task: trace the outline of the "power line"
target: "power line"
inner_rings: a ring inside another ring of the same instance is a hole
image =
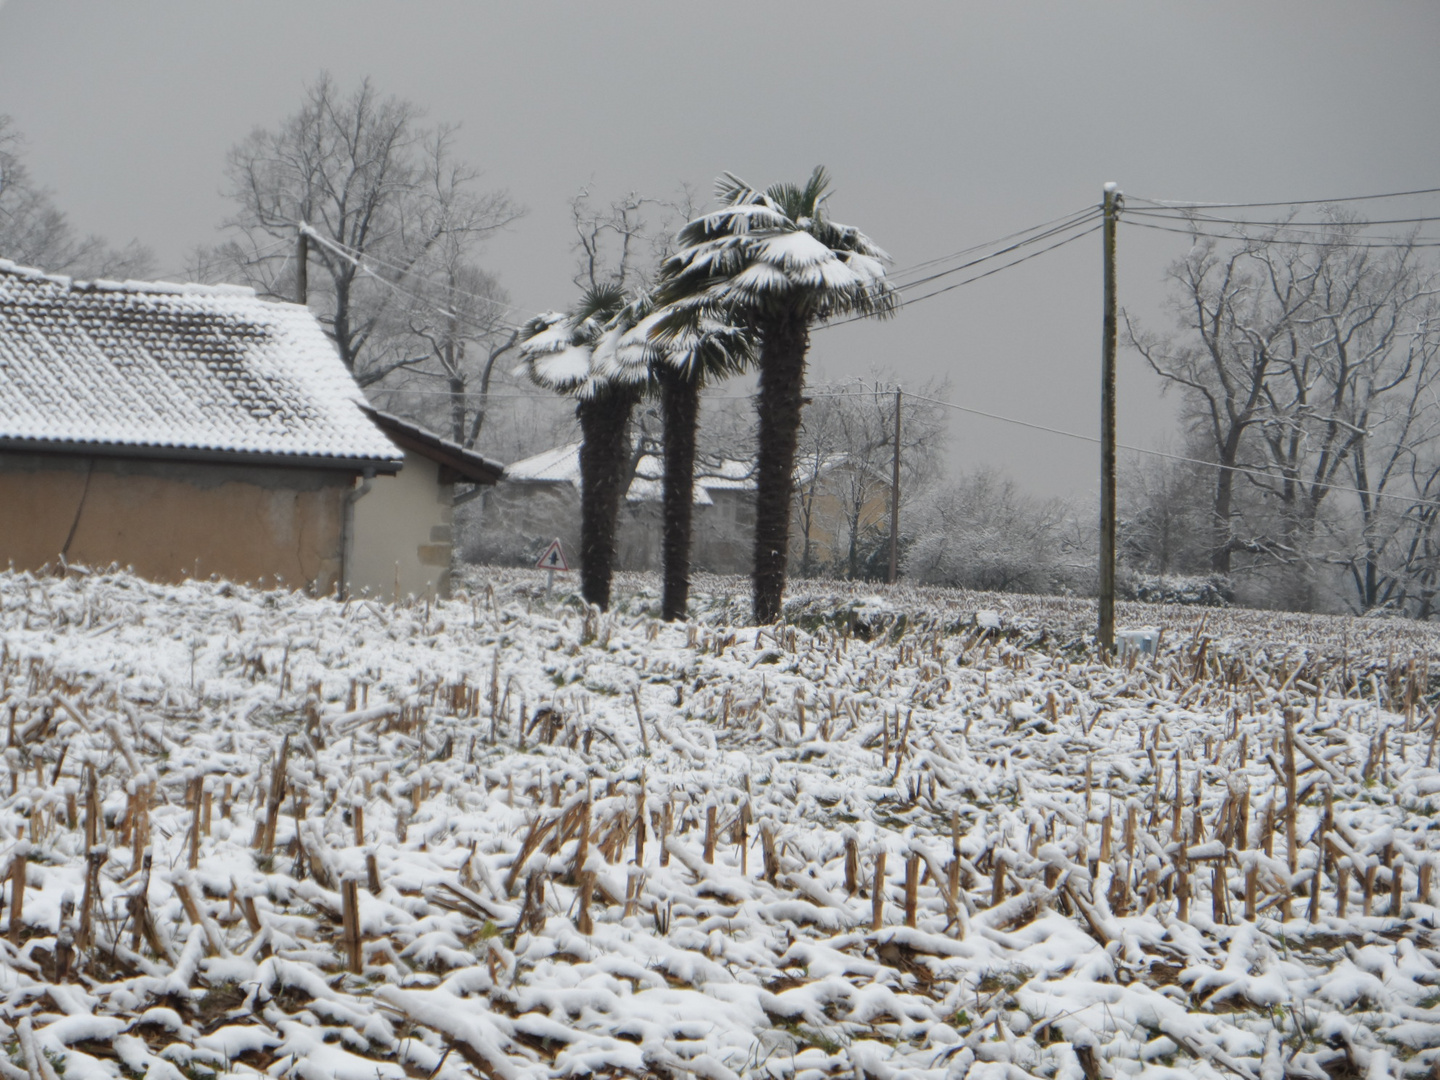
[[[431,307],[442,314],[468,323],[473,326],[489,329],[489,325],[473,317],[446,307],[434,300],[407,289],[375,272],[366,262],[371,262],[399,274],[409,275],[411,271],[350,247],[323,235],[306,223],[297,223],[297,227],[310,237],[373,278],[404,296]],[[512,311],[529,317],[536,314],[512,304],[445,284],[438,285],[454,294],[490,304],[505,311]],[[515,325],[501,323],[504,329],[519,329]],[[436,284],[428,279],[421,279],[430,284]]]
[[[973,267],[1060,234],[1099,217],[1101,212],[1093,208],[1062,225],[1052,228],[983,256],[921,278],[895,286],[897,290],[909,289]]]
[[[1440,247],[1440,238],[1430,237],[1418,237],[1410,241],[1367,241],[1349,240],[1332,236],[1300,235],[1292,238],[1247,236],[1233,232],[1227,233],[1210,232],[1193,228],[1176,228],[1158,224],[1152,221],[1137,220],[1135,213],[1124,215],[1122,220],[1130,226],[1192,237],[1203,237],[1223,240],[1270,244],[1288,244],[1311,243],[1359,249],[1388,250],[1402,250]]]
[[[1079,210],[1025,229],[1018,230],[989,242],[977,244],[946,255],[937,257],[891,271],[890,277],[900,277],[928,267],[1006,243],[1017,238],[1098,212],[1097,208],[1089,206]]]
[[[910,397],[915,400],[922,400],[960,412],[1094,444],[1100,444],[1100,438],[972,408],[928,396],[911,393]],[[1215,462],[1117,442],[1117,448],[1142,455],[1275,481],[1285,479],[1274,472],[1237,465],[1225,465]],[[1440,507],[1440,501],[1367,490],[1327,482],[1296,479],[1295,483],[1303,487],[1361,495],[1377,500],[1384,499],[1397,500],[1416,506]]]
[[[1132,195],[1126,195],[1127,202],[1143,202],[1160,207],[1175,208],[1220,209],[1259,208],[1308,205],[1321,205],[1440,194],[1440,188],[1431,188],[1386,193],[1336,197],[1325,199],[1302,199],[1266,202],[1194,202],[1175,200],[1158,200]]]
[[[382,387],[376,393],[422,397],[452,398],[456,397],[475,398],[485,397],[487,401],[506,400],[544,400],[562,403],[575,400],[567,394],[539,389],[532,391],[517,391],[483,394],[479,391],[413,390],[401,387]],[[806,399],[854,398],[889,398],[895,392],[895,387],[888,387],[878,391],[864,390],[846,391],[805,391]],[[704,393],[701,401],[725,401],[754,400],[758,392],[745,394],[720,394]]]
[[[991,420],[1093,444],[1101,442],[1098,437],[974,408],[907,390],[908,398]],[[1285,478],[1271,471],[1239,465],[1225,465],[1203,459],[1117,442],[1118,449],[1144,456],[1240,474],[1273,482]],[[1295,483],[1303,487],[1367,496],[1373,499],[1399,500],[1411,505],[1440,507],[1440,501],[1362,489],[1341,484],[1295,479]],[[885,399],[888,403],[894,392],[893,386],[877,391],[866,390],[846,391],[807,391],[805,396],[810,399]],[[505,400],[546,400],[562,405],[571,400],[563,394],[537,392],[489,394],[486,402]],[[704,401],[734,401],[753,400],[756,394],[704,394]],[[411,391],[396,389],[387,393],[427,397],[457,397],[445,391]],[[480,393],[467,391],[458,396],[479,397]]]
[[[905,308],[919,302],[948,292],[983,279],[1047,253],[1097,231],[1102,228],[1102,224],[1098,223],[1087,229],[1007,263],[925,294],[904,299],[898,306],[897,310]],[[876,317],[867,313],[834,322],[826,323],[816,327],[817,331],[841,326]]]
[[[1166,220],[1200,221],[1211,224],[1226,224],[1278,229],[1303,228],[1350,228],[1361,229],[1383,225],[1425,224],[1440,221],[1440,216],[1421,216],[1417,217],[1344,221],[1269,220],[1263,221],[1235,218],[1225,218],[1179,210],[1147,209],[1142,207],[1129,209],[1128,216],[1140,215]]]
[[[337,241],[323,235],[307,224],[297,222],[297,227],[319,243],[398,294],[428,306],[444,315],[483,329],[493,329],[491,325],[442,305],[435,300],[421,295],[377,274],[366,264],[367,260],[403,274],[407,271],[372,256],[360,254]],[[964,270],[1066,232],[1098,217],[1098,209],[1090,209],[1010,234],[1006,237],[1022,236],[1027,237],[1001,249],[966,263],[917,280],[895,286],[897,290],[915,287]],[[923,295],[903,300],[901,307],[932,297],[992,275],[1062,246],[1100,228],[1095,226],[985,272]],[[450,286],[442,286],[457,294],[484,301],[509,310],[529,314],[519,307]],[[919,264],[915,268],[937,264],[955,256],[954,254]],[[860,316],[819,327],[843,325],[869,316]],[[977,245],[964,251],[979,250],[1001,241],[993,241],[988,244]],[[513,324],[500,324],[506,329],[521,329]]]
[[[269,244],[254,248],[246,254],[248,259],[256,259],[273,251],[283,245],[289,246],[292,242],[288,239],[278,239]],[[177,273],[161,272],[156,280],[181,284],[186,272],[182,270]],[[287,261],[295,256],[292,249],[286,256]]]

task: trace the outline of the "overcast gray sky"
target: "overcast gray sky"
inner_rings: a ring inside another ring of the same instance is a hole
[[[0,3],[0,107],[29,139],[29,164],[81,229],[151,245],[172,274],[195,243],[212,242],[228,207],[220,192],[225,151],[255,125],[272,126],[299,106],[304,85],[326,68],[347,86],[369,74],[379,88],[425,105],[432,119],[460,123],[459,151],[531,211],[484,258],[522,309],[563,307],[573,294],[567,199],[587,182],[602,196],[634,189],[663,195],[685,181],[706,191],[724,169],[759,185],[803,178],[820,162],[835,176],[834,217],[865,229],[905,267],[1098,202],[1104,180],[1144,197],[1240,201],[1302,198],[1439,186],[1440,7],[1433,3],[726,3],[509,4],[262,0],[233,5],[141,0],[115,4]],[[1041,424],[1093,433],[1098,429],[1100,254],[1098,234],[987,280],[915,306],[890,323],[850,325],[815,336],[812,378],[842,377],[890,366],[907,386],[948,374],[954,400]],[[1087,495],[1096,488],[1098,451],[1091,445],[966,417],[953,427],[954,460],[1001,464],[1033,491]],[[1161,272],[1187,241],[1121,227],[1121,302],[1152,323],[1160,320]],[[1134,356],[1122,356],[1121,439],[1155,446],[1173,426],[1173,411]]]

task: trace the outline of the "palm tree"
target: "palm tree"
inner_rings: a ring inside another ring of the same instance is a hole
[[[665,622],[683,618],[687,610],[693,530],[694,477],[700,392],[706,383],[738,373],[753,363],[753,341],[747,330],[703,317],[690,326],[661,330],[667,312],[659,310],[640,320],[620,341],[621,352],[633,367],[645,363],[661,402],[663,429],[662,517],[662,616]]]
[[[758,623],[772,623],[780,617],[786,571],[795,453],[803,400],[805,364],[811,326],[828,319],[849,314],[886,315],[896,310],[897,295],[885,279],[883,263],[889,257],[859,230],[830,221],[824,209],[830,181],[823,167],[817,167],[803,187],[780,183],[761,192],[728,173],[716,182],[721,209],[695,218],[678,235],[679,250],[662,264],[655,299],[668,310],[656,318],[656,338],[663,343],[697,331],[707,319],[751,332],[758,348],[758,463],[753,584],[754,617]]]
[[[589,288],[570,312],[541,314],[522,327],[520,351],[523,366],[537,384],[577,398],[576,414],[583,435],[580,449],[581,509],[580,570],[582,597],[604,610],[609,608],[618,514],[626,483],[630,416],[643,391],[647,375],[644,366],[627,365],[617,354],[616,343],[634,321],[625,293],[615,286],[603,285]]]

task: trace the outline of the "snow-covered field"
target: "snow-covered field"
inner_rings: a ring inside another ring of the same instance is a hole
[[[0,1080],[252,1075],[351,1080],[589,1075],[1005,1078],[1430,1076],[1440,1057],[1440,960],[1432,870],[1439,789],[1430,680],[1437,635],[1416,624],[1158,608],[1124,609],[1121,625],[1163,625],[1159,658],[1098,664],[1083,643],[1094,610],[1084,602],[796,584],[786,626],[744,627],[745,583],[702,580],[692,624],[658,624],[643,579],[622,579],[618,610],[602,617],[545,590],[538,573],[476,573],[470,592],[437,607],[331,602],[210,582],[160,587],[120,574],[0,575],[0,722],[8,726],[1,781]]]

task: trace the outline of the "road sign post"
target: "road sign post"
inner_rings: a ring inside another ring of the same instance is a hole
[[[569,568],[564,555],[560,539],[556,537],[536,563],[536,567],[547,571],[547,582],[546,597],[548,601],[552,591],[555,572],[568,572]]]

